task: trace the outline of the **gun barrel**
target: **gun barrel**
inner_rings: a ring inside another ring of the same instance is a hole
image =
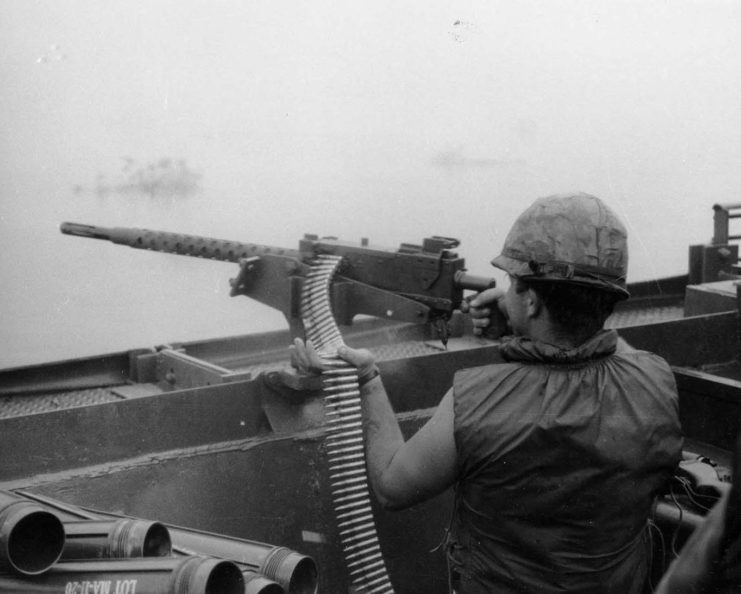
[[[108,228],[69,222],[63,222],[60,227],[61,232],[65,234],[98,239],[111,240],[111,230]]]
[[[60,227],[61,233],[82,237],[105,240],[135,248],[237,263],[244,258],[267,255],[274,255],[300,259],[302,255],[296,250],[191,235],[135,228],[114,227],[110,228],[69,222],[63,222]]]

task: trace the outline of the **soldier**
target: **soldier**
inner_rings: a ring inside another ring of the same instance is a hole
[[[647,579],[647,523],[653,498],[671,477],[680,459],[682,443],[676,388],[670,366],[657,355],[631,348],[603,325],[617,301],[626,298],[627,234],[619,219],[600,199],[586,194],[552,196],[536,200],[515,222],[494,265],[508,273],[509,290],[489,289],[472,300],[470,311],[478,331],[488,325],[491,307],[498,307],[508,319],[513,335],[500,341],[499,356],[488,365],[459,371],[429,422],[405,443],[371,352],[343,347],[337,354],[359,368],[369,479],[377,498],[388,509],[405,508],[455,486],[455,510],[447,545],[452,587],[459,594],[489,594],[493,592],[611,592],[626,594],[641,592]],[[293,363],[302,370],[320,370],[323,364],[311,344],[296,340]]]

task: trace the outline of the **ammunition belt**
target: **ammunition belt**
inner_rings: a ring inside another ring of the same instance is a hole
[[[357,369],[338,357],[337,349],[345,344],[331,311],[329,289],[332,278],[342,258],[338,256],[320,255],[307,274],[302,293],[302,317],[307,339],[311,341],[329,367],[322,375],[327,430],[326,443],[333,504],[345,560],[352,584],[358,593],[393,593],[381,552],[372,511],[368,486],[364,450],[360,392]]]

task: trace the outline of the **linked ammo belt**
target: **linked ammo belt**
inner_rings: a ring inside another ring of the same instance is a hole
[[[360,393],[357,369],[338,357],[337,349],[345,344],[332,314],[329,296],[329,288],[333,275],[341,260],[341,256],[319,255],[306,278],[302,294],[302,317],[307,339],[312,341],[318,352],[331,368],[322,373],[324,402],[327,421],[326,447],[328,456],[332,500],[345,560],[352,584],[358,593],[394,593],[380,548],[370,501],[364,451]]]

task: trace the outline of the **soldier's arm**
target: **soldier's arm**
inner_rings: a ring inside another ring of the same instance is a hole
[[[401,509],[425,500],[441,492],[454,483],[457,475],[456,451],[453,430],[453,404],[452,391],[446,394],[428,422],[407,441],[405,441],[383,385],[381,378],[375,378],[363,387],[361,393],[366,441],[367,463],[372,486],[377,497],[384,507],[391,509]]]
[[[443,491],[455,481],[457,474],[456,451],[453,430],[454,416],[452,390],[447,393],[428,422],[406,442],[380,376],[375,373],[376,367],[374,357],[368,350],[341,347],[337,354],[358,368],[358,374],[361,379],[361,402],[365,437],[366,461],[371,484],[376,495],[383,506],[390,509],[401,509],[429,498]],[[295,366],[305,371],[320,371],[323,364],[312,344],[295,339],[292,359]]]

